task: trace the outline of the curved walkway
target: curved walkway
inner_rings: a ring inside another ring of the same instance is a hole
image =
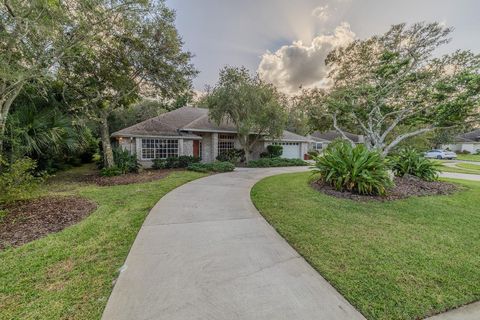
[[[269,175],[306,170],[306,168],[272,168],[268,169],[238,169],[231,173],[219,174],[197,180],[180,187],[163,197],[151,211],[140,231],[134,243],[104,312],[103,319],[110,319],[223,320],[243,319],[248,320],[311,320],[346,320],[365,319],[293,249],[275,231],[260,215],[250,201],[250,189],[259,180]]]

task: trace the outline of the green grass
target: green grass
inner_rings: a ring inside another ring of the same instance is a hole
[[[439,169],[443,172],[459,173],[470,174],[480,174],[480,165],[473,164],[471,163],[455,163],[455,166],[446,166],[445,163],[451,163],[454,161],[438,160],[431,160],[433,161],[437,164]]]
[[[294,248],[361,312],[369,319],[418,319],[480,299],[480,193],[480,183],[462,181],[463,190],[448,196],[417,197],[384,203],[376,202],[356,202],[324,195],[309,186],[310,172],[269,177],[256,184],[251,193],[253,201],[263,215]]]
[[[471,161],[475,161],[480,162],[480,155],[470,154],[457,154],[457,159],[460,160]]]
[[[64,194],[78,194],[98,203],[98,209],[83,221],[60,232],[32,242],[21,247],[0,252],[0,319],[99,319],[102,313],[116,278],[140,227],[149,211],[160,198],[173,189],[185,183],[203,176],[204,174],[186,171],[173,173],[164,179],[148,183],[108,187],[100,187],[65,182],[70,173],[64,173],[55,178],[55,184],[48,188]],[[84,169],[77,169],[80,173]]]
[[[480,174],[480,165],[469,163],[457,163],[456,166],[462,168],[469,170],[474,170],[479,172]]]

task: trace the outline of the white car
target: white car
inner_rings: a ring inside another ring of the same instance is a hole
[[[444,159],[455,159],[457,158],[457,154],[455,152],[437,149],[435,149],[425,152],[424,156],[427,158]]]

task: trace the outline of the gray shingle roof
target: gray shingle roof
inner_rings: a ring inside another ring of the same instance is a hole
[[[459,135],[455,138],[456,142],[480,142],[480,129],[477,129],[470,132],[462,134]]]
[[[342,136],[338,131],[334,130],[329,130],[331,131],[324,132],[316,131],[311,134],[312,138],[316,140],[317,139],[325,140],[328,141],[332,141],[339,138],[342,138]],[[351,133],[345,132],[345,135],[354,142],[357,143],[362,142],[362,136]]]
[[[112,134],[112,136],[180,136],[191,136],[195,137],[195,135],[188,134],[180,131],[184,126],[201,117],[208,114],[208,109],[188,107],[183,107],[175,110],[144,121],[127,128],[118,131]]]
[[[185,131],[196,132],[194,131],[228,132],[237,132],[234,124],[229,121],[225,121],[218,125],[208,117],[208,109],[192,107],[183,107],[167,113],[166,113],[139,123],[127,128],[118,131],[112,134],[113,137],[157,136],[168,136],[201,138],[194,134]],[[306,137],[284,130],[281,140],[299,142],[304,141],[306,142],[310,141]]]

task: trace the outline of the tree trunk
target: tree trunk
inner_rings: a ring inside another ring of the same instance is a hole
[[[21,82],[16,85],[9,88],[4,84],[1,87],[2,95],[4,95],[0,97],[0,154],[4,153],[3,152],[3,147],[5,136],[6,125],[7,119],[11,106],[13,102],[17,97],[21,91],[23,87],[23,82]],[[6,95],[4,92],[10,90]]]
[[[100,124],[100,132],[102,144],[103,152],[103,157],[104,167],[106,168],[110,168],[114,166],[114,162],[113,153],[110,141],[110,137],[107,118],[108,117],[104,116]]]

